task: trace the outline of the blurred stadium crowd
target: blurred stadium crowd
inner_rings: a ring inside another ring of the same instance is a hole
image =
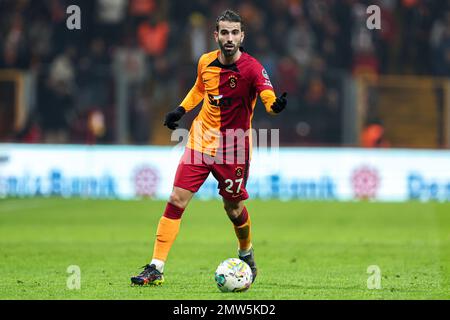
[[[239,12],[244,20],[246,36],[244,49],[260,60],[267,70],[277,91],[289,92],[289,105],[286,113],[277,118],[265,116],[264,108],[258,108],[254,118],[254,128],[283,128],[280,139],[283,145],[337,145],[341,142],[342,78],[351,75],[408,74],[450,76],[450,14],[448,1],[442,0],[243,0],[189,1],[141,0],[0,0],[0,69],[18,69],[30,72],[36,79],[36,95],[27,125],[20,131],[11,136],[11,141],[34,142],[117,143],[116,127],[117,80],[125,77],[128,89],[129,142],[134,144],[163,143],[168,139],[161,131],[163,115],[176,107],[195,81],[197,60],[202,53],[216,48],[212,35],[215,25],[215,18],[227,7]],[[66,26],[66,8],[73,3],[81,8],[81,30],[68,30]],[[367,7],[373,3],[381,7],[381,30],[370,30],[366,27]],[[184,124],[188,126],[194,115],[189,115]]]

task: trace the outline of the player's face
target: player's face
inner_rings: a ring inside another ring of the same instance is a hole
[[[219,23],[219,30],[214,32],[216,42],[218,43],[219,47],[223,54],[227,57],[231,57],[235,55],[239,49],[241,45],[244,38],[244,33],[241,29],[241,25],[239,22],[221,21]]]

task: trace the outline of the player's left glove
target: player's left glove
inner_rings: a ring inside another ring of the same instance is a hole
[[[167,114],[165,118],[164,126],[167,126],[169,129],[174,130],[179,126],[176,122],[180,120],[186,112],[186,111],[183,107],[179,106],[174,110]]]
[[[275,113],[277,114],[284,110],[287,104],[287,98],[286,100],[287,94],[285,91],[280,97],[278,97],[271,107],[271,110]]]

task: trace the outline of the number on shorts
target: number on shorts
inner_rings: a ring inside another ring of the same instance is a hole
[[[242,178],[238,179],[237,178],[234,182],[232,179],[230,179],[225,180],[225,182],[227,185],[227,187],[225,189],[226,192],[234,194],[232,193],[234,193],[232,189],[234,184],[237,183],[238,183],[238,188],[237,186],[236,194],[239,194],[241,189],[242,185],[244,179]]]

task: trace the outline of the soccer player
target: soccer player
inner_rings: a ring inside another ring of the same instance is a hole
[[[217,18],[214,36],[220,49],[205,54],[199,59],[196,82],[179,107],[166,115],[164,125],[173,130],[179,127],[177,123],[185,113],[191,111],[203,100],[202,108],[192,125],[184,154],[181,159],[176,173],[173,189],[163,215],[158,224],[152,260],[139,275],[130,278],[133,285],[161,285],[164,281],[164,266],[171,248],[179,231],[182,215],[193,196],[199,189],[210,173],[217,179],[225,210],[233,225],[238,242],[238,256],[250,266],[254,280],[258,274],[252,245],[251,220],[243,201],[249,197],[245,187],[248,178],[251,148],[251,138],[248,134],[242,139],[226,139],[237,130],[247,132],[251,127],[251,121],[258,94],[269,114],[278,114],[287,106],[286,93],[277,98],[266,70],[257,60],[244,51],[241,45],[244,39],[244,33],[240,16],[231,10],[226,10]],[[239,158],[239,154],[243,155],[243,162]]]

